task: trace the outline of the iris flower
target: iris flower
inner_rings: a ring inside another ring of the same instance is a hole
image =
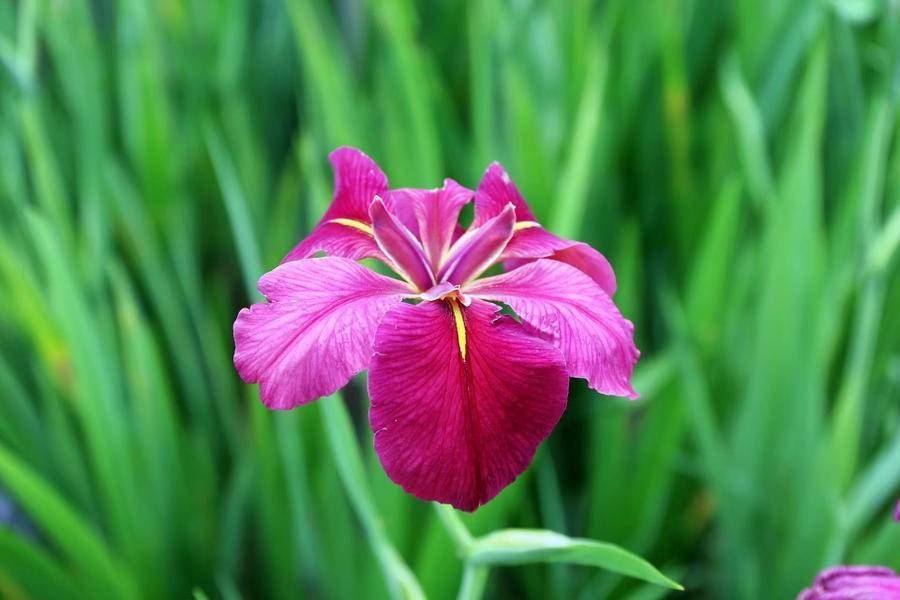
[[[817,575],[811,587],[803,590],[798,596],[796,600],[895,600],[900,599],[900,577],[892,569],[881,566],[837,566],[825,569]]]
[[[585,244],[556,237],[541,226],[500,164],[490,165],[475,193],[447,178],[440,189],[390,189],[383,171],[362,151],[344,147],[329,155],[336,175],[333,202],[310,236],[293,249],[278,267],[260,278],[258,288],[268,301],[241,310],[234,325],[235,365],[244,382],[259,383],[262,402],[271,409],[289,409],[331,394],[368,367],[369,415],[376,451],[389,477],[415,496],[472,511],[495,496],[528,467],[539,444],[550,434],[566,407],[569,377],[580,377],[601,394],[637,397],[629,381],[639,353],[633,342],[633,327],[612,303],[617,281],[604,256]],[[356,262],[366,257],[381,260],[400,277],[386,277]],[[474,199],[474,220],[465,231],[458,223],[461,209]],[[505,265],[506,273],[478,278],[497,262]],[[500,312],[502,303],[513,310],[517,318]]]

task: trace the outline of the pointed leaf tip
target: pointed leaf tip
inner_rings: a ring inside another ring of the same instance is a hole
[[[538,563],[564,563],[598,567],[683,592],[683,586],[666,576],[644,559],[616,545],[587,539],[573,538],[551,531],[534,529],[504,529],[479,538],[473,542],[467,558],[471,563],[489,565],[512,565]]]

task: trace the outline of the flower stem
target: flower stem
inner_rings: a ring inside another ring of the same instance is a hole
[[[465,558],[468,554],[469,547],[473,539],[472,536],[456,511],[451,506],[434,502],[433,504],[436,513],[444,527],[454,542],[461,557]]]
[[[414,575],[390,541],[385,532],[366,484],[366,476],[349,415],[342,398],[339,393],[319,401],[322,418],[338,473],[353,508],[362,524],[385,577],[389,592],[392,598],[424,599],[424,594]]]
[[[457,600],[480,600],[483,594],[489,572],[489,568],[485,566],[471,564],[467,563],[464,569],[463,576]]]
[[[461,600],[479,600],[482,596],[489,571],[488,567],[470,563],[468,559],[473,537],[455,509],[448,505],[437,503],[433,503],[436,514],[453,541],[461,558],[464,562],[464,571],[457,598]]]

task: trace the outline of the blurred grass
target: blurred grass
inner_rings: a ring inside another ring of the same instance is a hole
[[[865,561],[900,567],[900,528],[889,521],[889,505],[900,493],[900,151],[900,6],[890,1],[500,1],[469,2],[266,0],[258,2],[23,0],[0,4],[0,450],[0,488],[31,524],[0,527],[0,595],[12,598],[129,597],[378,597],[388,594],[408,564],[429,598],[453,598],[463,573],[454,544],[434,512],[387,481],[371,450],[361,380],[345,394],[363,455],[346,446],[353,434],[335,398],[285,415],[267,412],[231,368],[231,323],[239,307],[256,300],[253,278],[273,265],[320,216],[331,194],[326,152],[339,144],[358,144],[383,165],[394,186],[437,186],[445,174],[473,187],[490,159],[504,162],[541,219],[559,233],[589,241],[610,257],[620,278],[619,306],[634,323],[643,355],[636,374],[639,402],[600,398],[575,381],[568,412],[525,476],[464,522],[477,536],[502,527],[537,527],[617,543],[650,559],[700,597],[792,597],[826,563]],[[487,596],[651,598],[664,592],[584,567],[552,565],[495,569],[485,583]],[[345,494],[347,474],[365,481],[363,496]],[[485,584],[478,571],[469,571],[469,591]]]

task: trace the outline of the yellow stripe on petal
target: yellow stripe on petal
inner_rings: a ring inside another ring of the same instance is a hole
[[[357,229],[373,237],[373,231],[371,226],[363,222],[357,220],[344,218],[335,218],[326,222],[333,223],[342,225]]]
[[[466,333],[465,326],[461,309],[456,299],[449,299],[449,303],[453,313],[455,321],[457,333],[457,338],[461,357],[465,362],[466,356]]]
[[[535,221],[521,221],[514,224],[513,231],[518,231],[524,229],[535,227],[540,227],[539,223]]]

